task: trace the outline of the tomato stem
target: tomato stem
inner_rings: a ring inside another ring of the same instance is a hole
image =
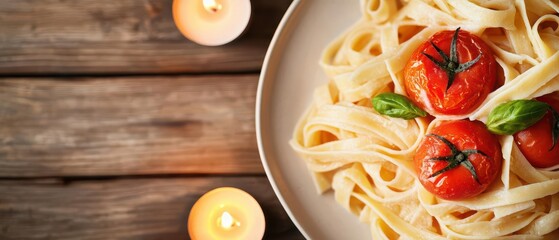
[[[468,62],[464,63],[459,63],[458,58],[457,43],[458,35],[460,28],[459,26],[455,32],[452,38],[450,50],[450,57],[445,54],[444,51],[437,46],[431,41],[430,42],[431,44],[437,52],[443,59],[442,61],[438,61],[437,59],[430,55],[425,52],[421,53],[434,63],[440,68],[444,70],[447,75],[448,79],[446,90],[448,90],[453,83],[455,79],[455,75],[468,69],[481,59],[482,53],[480,52],[478,56],[474,59]]]
[[[455,145],[445,138],[439,135],[433,134],[426,134],[427,137],[431,136],[436,138],[441,141],[451,149],[451,155],[447,156],[442,156],[430,158],[427,160],[445,161],[449,163],[446,167],[436,172],[429,176],[429,178],[434,177],[459,166],[460,165],[464,166],[472,175],[476,182],[481,185],[474,167],[472,163],[468,159],[470,155],[475,154],[480,154],[487,157],[487,155],[481,151],[474,149],[469,149],[460,151]]]
[[[551,151],[556,145],[558,141],[559,136],[559,113],[556,111],[550,106],[550,110],[552,113],[551,129],[552,131],[552,145],[550,149],[547,151]]]

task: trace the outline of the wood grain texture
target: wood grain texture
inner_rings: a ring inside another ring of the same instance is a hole
[[[2,0],[0,4],[0,74],[18,75],[71,74],[191,73],[226,72],[256,72],[260,70],[265,52],[278,23],[291,1],[287,0],[251,0],[253,8],[252,22],[245,35],[231,43],[220,47],[201,47],[184,38],[176,28],[172,18],[172,0]]]
[[[228,173],[239,174],[259,174],[263,172],[256,145],[254,119],[255,97],[258,78],[256,74],[243,75],[225,75],[146,77],[82,78],[54,79],[13,78],[0,80],[0,177],[83,176],[136,175],[189,173],[196,174]]]
[[[241,188],[255,197],[264,211],[266,222],[265,239],[304,239],[291,222],[279,203],[265,177],[210,177],[198,178],[189,178],[98,180],[61,183],[56,181],[0,181],[0,192],[10,194],[0,194],[0,239],[8,240],[15,239],[103,239],[188,239],[187,226],[188,215],[193,204],[204,193],[216,187],[229,186]]]
[[[199,46],[184,38],[175,27],[171,12],[172,0],[1,0],[0,9],[0,239],[188,239],[187,220],[192,205],[204,193],[216,187],[227,186],[239,187],[252,194],[263,207],[267,223],[265,239],[303,239],[279,203],[263,173],[255,141],[254,110],[257,80],[264,55],[275,29],[291,0],[251,0],[253,11],[252,22],[244,36],[229,44],[217,47]]]

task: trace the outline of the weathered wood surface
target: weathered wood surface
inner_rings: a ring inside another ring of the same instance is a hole
[[[187,239],[187,221],[190,208],[198,198],[206,192],[216,187],[229,186],[238,187],[253,195],[260,204],[265,214],[266,226],[265,239],[303,239],[281,207],[265,177],[186,177],[188,178],[97,180],[60,183],[55,180],[31,181],[0,181],[0,239],[6,240],[17,239],[100,239]]]
[[[220,47],[201,47],[184,38],[176,28],[172,18],[172,0],[9,0],[1,0],[0,5],[0,74],[18,75],[71,74],[94,74],[187,73],[230,72],[259,72],[264,55],[274,31],[291,0],[253,0],[252,22],[245,35],[231,43]]]
[[[256,74],[236,75],[172,76],[158,77],[69,78],[64,81],[57,79],[12,78],[0,80],[0,177],[90,176],[164,174],[197,174],[220,173],[248,174],[263,173],[256,145],[254,119],[255,97],[258,78]]]
[[[254,125],[254,106],[258,76],[264,55],[275,29],[291,0],[252,0],[253,12],[252,23],[245,35],[231,43],[220,47],[206,47],[197,45],[184,38],[174,26],[171,12],[172,0],[1,0],[0,5],[0,239],[188,239],[186,224],[190,208],[202,194],[216,187],[227,186],[239,187],[253,195],[263,207],[267,223],[265,239],[303,239],[280,205],[263,173],[256,145]]]

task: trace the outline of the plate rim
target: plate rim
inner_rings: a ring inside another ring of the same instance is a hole
[[[257,144],[261,162],[266,174],[268,180],[271,185],[274,192],[283,208],[286,212],[293,223],[306,239],[311,239],[308,234],[299,222],[289,207],[275,180],[274,175],[267,161],[264,144],[262,138],[262,98],[264,87],[266,83],[266,79],[268,75],[273,74],[269,66],[270,61],[274,58],[278,58],[278,51],[276,47],[280,42],[280,38],[284,32],[288,31],[287,24],[293,20],[295,11],[301,6],[301,0],[294,0],[285,13],[277,27],[272,39],[266,52],[258,82],[255,106],[255,124]]]

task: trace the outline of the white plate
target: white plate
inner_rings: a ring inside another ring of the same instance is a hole
[[[316,191],[306,165],[294,152],[288,144],[297,121],[311,102],[314,89],[328,81],[318,64],[319,58],[326,45],[360,18],[359,1],[335,0],[304,0],[294,1],[281,22],[266,55],[258,89],[256,109],[256,128],[260,155],[268,177],[283,206],[299,229],[309,239],[371,239],[369,227],[336,203],[332,193],[319,195]]]
[[[314,89],[328,81],[318,63],[322,50],[331,42],[360,18],[359,1],[335,0],[295,0],[287,11],[276,32],[266,55],[259,82],[256,106],[256,128],[259,151],[264,168],[273,188],[281,203],[295,224],[307,239],[371,239],[369,226],[358,221],[358,217],[351,214],[336,203],[332,192],[322,195],[318,194],[305,164],[295,153],[288,144],[296,123],[311,102]],[[559,229],[548,235],[543,239],[559,239]]]

